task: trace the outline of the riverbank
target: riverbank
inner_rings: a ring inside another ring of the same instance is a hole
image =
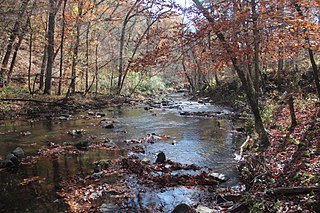
[[[33,119],[35,118],[39,120],[57,116],[61,114],[73,114],[85,111],[92,109],[92,110],[115,106],[135,104],[140,99],[132,99],[125,97],[118,97],[106,95],[88,96],[84,97],[81,95],[77,95],[67,98],[60,96],[50,96],[38,95],[36,96],[32,96],[21,98],[2,98],[0,106],[0,117],[2,120],[9,119]]]
[[[9,169],[0,172],[2,184],[10,186],[7,191],[12,193],[0,202],[4,212],[15,208],[24,209],[25,205],[32,209],[43,210],[57,204],[63,204],[64,211],[71,210],[75,212],[114,209],[110,212],[122,211],[127,212],[137,209],[137,212],[170,212],[179,204],[184,203],[195,209],[232,208],[232,204],[216,193],[220,182],[218,178],[223,178],[222,172],[233,182],[237,182],[236,168],[232,158],[235,145],[241,138],[233,135],[233,121],[226,116],[214,117],[180,115],[180,108],[187,110],[201,110],[205,109],[210,111],[223,110],[212,105],[190,101],[182,94],[173,95],[171,102],[163,99],[146,101],[141,106],[117,107],[109,107],[99,110],[99,117],[96,109],[75,115],[68,119],[43,120],[38,122],[20,121],[14,123],[10,121],[1,127],[2,136],[1,140],[6,144],[7,151],[2,153],[3,157],[18,145],[25,150],[27,158],[17,169],[16,173],[11,175]],[[42,197],[34,201],[33,192],[35,188],[40,195],[45,188],[46,197],[50,196],[50,203]],[[29,199],[20,206],[11,206],[9,197],[13,197],[17,201]],[[113,128],[106,127],[103,122],[113,121]],[[160,151],[165,152],[165,157],[154,159]],[[219,205],[214,201],[215,197],[219,200]]]
[[[244,152],[244,156],[239,162],[239,171],[243,182],[246,185],[245,190],[238,193],[230,193],[230,189],[219,189],[219,196],[228,197],[232,204],[229,210],[235,212],[251,210],[255,211],[270,212],[277,211],[278,208],[288,211],[294,211],[300,209],[311,212],[317,212],[320,208],[316,201],[319,200],[320,153],[319,146],[320,124],[319,103],[315,97],[311,95],[306,96],[300,92],[292,93],[293,97],[297,123],[293,128],[291,123],[289,106],[281,94],[275,95],[278,91],[273,91],[268,95],[266,95],[261,99],[263,107],[262,113],[265,124],[268,131],[271,144],[267,150],[259,151],[254,146],[250,147]],[[11,118],[29,118],[46,119],[63,114],[72,114],[78,112],[104,108],[109,106],[130,105],[135,105],[144,99],[131,99],[123,97],[116,98],[108,96],[102,96],[83,99],[77,96],[66,100],[57,99],[48,101],[43,99],[34,99],[29,101],[13,100],[7,100],[7,106],[11,106],[10,110],[5,111],[4,117]],[[199,102],[214,102],[220,98],[224,103],[217,101],[222,105],[234,104],[233,99],[224,100],[222,95],[213,94],[195,98]],[[203,115],[208,116],[207,113],[193,113],[185,116],[199,116]],[[161,106],[169,103],[151,101],[152,104],[160,104]],[[237,94],[241,97],[241,93],[233,92],[233,98]],[[148,106],[145,110],[154,113]],[[217,205],[210,208],[220,207]],[[246,107],[242,109],[246,112]],[[151,116],[158,116],[155,114]]]

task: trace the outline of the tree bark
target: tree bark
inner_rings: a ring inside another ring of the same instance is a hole
[[[23,31],[19,33],[18,39],[18,43],[17,43],[11,60],[10,67],[8,73],[7,80],[7,84],[9,85],[11,81],[11,79],[15,65],[17,56],[25,34],[25,32],[30,22],[30,20],[29,15],[27,19],[27,20],[22,30]]]
[[[259,108],[258,103],[258,97],[253,84],[249,75],[249,74],[242,70],[238,64],[237,59],[234,55],[234,53],[229,44],[226,40],[224,36],[219,29],[213,29],[213,31],[216,35],[219,40],[223,43],[226,51],[229,56],[233,66],[236,72],[242,83],[244,90],[246,94],[249,105],[254,116],[255,124],[255,129],[258,134],[261,141],[260,144],[261,148],[267,148],[270,144],[267,133],[264,127]],[[202,5],[199,0],[193,0],[193,1],[204,16],[212,25],[215,24],[215,20],[206,9]]]
[[[45,73],[47,62],[48,58],[47,60],[48,51],[47,50],[48,46],[49,45],[45,44],[43,49],[43,53],[41,66],[40,70],[39,83],[39,89],[40,91],[43,90],[44,86],[44,81]],[[47,38],[47,35],[46,36]]]
[[[254,62],[254,85],[256,91],[258,92],[260,89],[260,70],[259,55],[260,47],[258,23],[258,15],[256,11],[256,4],[257,6],[256,0],[251,0],[252,18],[253,24],[253,28],[252,33],[253,31],[254,49],[254,54],[253,58]]]
[[[9,39],[9,42],[7,46],[5,55],[2,61],[2,64],[0,72],[0,87],[6,86],[5,85],[5,81],[8,63],[12,52],[14,41],[15,43],[16,38],[19,34],[21,22],[22,19],[23,21],[23,17],[27,9],[27,6],[29,2],[29,0],[22,0],[21,7],[20,7],[17,19],[15,23]]]
[[[51,94],[52,82],[52,75],[54,62],[54,58],[55,54],[54,50],[55,40],[54,42],[55,24],[55,17],[58,10],[58,3],[57,5],[58,0],[49,0],[49,11],[48,30],[48,37],[47,56],[47,66],[45,80],[45,85],[44,94],[48,94],[49,95]],[[60,5],[61,1],[59,4]]]
[[[316,89],[319,100],[320,98],[320,86],[318,70],[314,56],[313,50],[309,47],[307,49],[309,56],[310,61],[312,66],[313,73]],[[302,10],[301,9],[301,5],[296,2],[294,4],[296,10],[301,18],[304,19],[304,15]],[[307,35],[305,38],[305,39],[308,44],[310,44],[310,39]],[[307,29],[305,28],[303,30],[306,34]]]
[[[309,47],[308,50],[310,60],[312,67],[314,79],[316,87],[317,95],[318,93],[318,97],[320,100],[320,86],[319,77],[318,70],[314,56],[314,53],[313,52]]]
[[[28,85],[29,93],[32,94],[31,81],[31,76],[32,60],[32,52],[33,38],[33,34],[31,30],[30,29],[29,45],[29,59],[28,74]]]
[[[291,125],[290,129],[292,129],[297,125],[297,121],[295,113],[294,104],[294,100],[292,95],[291,93],[288,97],[288,100],[287,101],[289,106],[291,121]]]
[[[70,84],[71,90],[71,95],[74,95],[76,91],[76,84],[77,70],[78,60],[78,56],[80,41],[81,22],[82,11],[83,7],[83,1],[81,0],[78,4],[78,14],[76,20],[76,32],[75,43],[73,49],[72,59],[71,76],[71,86]]]
[[[64,56],[63,58],[64,48],[65,28],[65,11],[67,0],[64,0],[62,15],[62,23],[61,42],[60,57],[60,61],[59,78],[58,91],[58,95],[61,95],[62,91],[62,85],[63,67],[63,62]]]

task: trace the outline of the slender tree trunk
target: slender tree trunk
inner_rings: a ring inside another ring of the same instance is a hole
[[[253,58],[254,62],[254,75],[253,75],[255,91],[256,89],[257,93],[260,89],[260,83],[259,79],[260,75],[260,64],[259,55],[260,47],[258,23],[258,15],[256,11],[256,0],[251,0],[252,17],[253,23],[253,30],[254,48],[254,54]]]
[[[99,72],[98,61],[98,44],[96,44],[95,53],[95,82],[96,80],[95,89],[95,93],[97,96],[98,92],[99,79],[98,76]]]
[[[89,69],[90,49],[90,36],[89,38],[91,26],[91,21],[89,20],[87,25],[86,34],[86,62],[85,79],[85,95],[88,91],[90,86],[89,83]],[[90,17],[92,16],[94,9],[94,7],[91,7],[90,12]],[[94,1],[93,3],[95,6],[96,2],[96,1]]]
[[[314,56],[313,50],[309,47],[307,49],[309,56],[309,57],[312,67],[316,89],[318,96],[319,100],[320,98],[320,86],[318,70]],[[296,2],[295,3],[294,5],[296,10],[301,18],[304,18],[304,15],[301,9],[301,5]],[[310,39],[307,35],[305,38],[305,39],[309,45],[310,42]],[[303,29],[306,34],[307,29]]]
[[[72,62],[71,73],[71,95],[74,95],[76,91],[76,84],[77,70],[78,60],[78,56],[80,41],[81,22],[82,11],[83,7],[83,1],[81,0],[78,4],[78,14],[76,20],[76,35],[75,42],[73,50]]]
[[[320,86],[319,77],[318,70],[314,56],[314,53],[313,52],[309,47],[308,50],[310,60],[312,67],[314,79],[316,87],[317,95],[318,93],[318,97],[320,100]]]
[[[30,31],[29,46],[29,59],[28,74],[28,85],[29,93],[32,94],[31,81],[31,77],[32,61],[32,52],[33,38],[33,34],[31,30]]]
[[[89,21],[86,32],[86,55],[85,53],[86,58],[86,62],[85,79],[85,91],[87,91],[89,87],[89,49],[90,43],[89,36],[91,24],[91,22]]]
[[[5,85],[5,81],[8,63],[12,52],[14,41],[15,43],[16,38],[18,35],[20,30],[21,20],[23,20],[23,17],[27,9],[27,7],[29,0],[22,0],[21,6],[19,12],[18,17],[15,23],[9,39],[9,42],[7,46],[5,55],[2,61],[2,64],[0,72],[0,87],[2,87]]]
[[[124,52],[124,47],[126,31],[126,27],[129,21],[133,16],[134,15],[131,15],[132,12],[138,3],[140,1],[135,1],[134,5],[133,5],[127,13],[123,22],[121,32],[120,38],[119,57],[118,76],[117,90],[116,93],[119,94],[121,93],[124,75],[124,60],[123,56]]]
[[[297,121],[295,113],[294,104],[294,100],[292,95],[291,93],[288,97],[288,102],[290,113],[291,121],[291,125],[290,129],[294,128],[297,124]]]
[[[62,0],[49,0],[49,5],[48,30],[48,34],[47,57],[47,62],[45,79],[45,83],[44,94],[48,94],[49,95],[51,94],[52,84],[52,75],[53,71],[54,61],[56,54],[54,50],[55,40],[54,42],[55,30],[55,20],[56,14],[62,2]]]
[[[277,65],[277,70],[276,77],[276,81],[279,87],[281,85],[283,73],[284,65],[284,60],[285,59],[281,58],[279,60],[278,58]]]
[[[219,40],[224,44],[225,44],[225,49],[231,60],[234,68],[238,75],[241,81],[245,91],[249,105],[254,116],[255,122],[255,129],[258,134],[261,141],[260,146],[261,144],[261,148],[267,148],[270,144],[267,133],[264,127],[262,119],[260,113],[258,105],[258,97],[254,88],[254,86],[249,75],[244,72],[239,66],[237,62],[237,60],[235,56],[233,56],[233,52],[230,47],[221,31],[214,29],[214,32]],[[210,23],[215,24],[215,20],[210,14],[203,6],[200,2],[199,0],[193,0],[196,5],[202,13]]]
[[[45,43],[43,53],[41,66],[39,80],[39,89],[40,91],[43,90],[44,86],[44,80],[46,67],[48,58],[47,59],[48,53],[47,49],[48,47],[47,43],[46,45]]]
[[[281,89],[282,79],[284,75],[284,66],[285,60],[283,56],[284,52],[284,48],[283,46],[279,44],[278,56],[277,67],[276,79],[276,83],[279,89]],[[281,11],[280,12],[280,18],[283,23],[285,21],[283,17],[284,17],[284,8],[286,8],[282,5],[278,5],[280,6],[277,6],[277,10]],[[279,31],[283,34],[285,29],[282,26]]]
[[[60,57],[60,61],[59,78],[58,91],[58,95],[61,95],[62,93],[62,86],[63,68],[63,64],[64,54],[63,56],[64,51],[64,47],[65,29],[65,12],[67,1],[68,0],[64,0],[62,15],[62,24],[61,41]]]
[[[56,1],[54,0],[49,0],[50,8],[49,6],[49,11],[48,30],[48,37],[47,56],[47,66],[45,79],[45,83],[44,94],[48,94],[49,95],[51,94],[52,82],[52,76],[54,60],[54,43],[55,23],[55,17],[56,13],[55,8]]]
[[[8,73],[7,80],[7,84],[9,85],[11,81],[11,79],[15,65],[17,56],[21,45],[27,28],[30,23],[30,18],[28,17],[26,22],[22,30],[19,34],[18,39],[18,43],[17,43],[11,60],[10,67]]]

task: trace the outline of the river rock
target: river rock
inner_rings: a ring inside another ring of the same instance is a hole
[[[209,208],[205,206],[199,205],[196,210],[197,213],[209,213],[216,212],[216,210],[212,209]]]
[[[74,146],[76,146],[78,148],[86,148],[91,145],[91,141],[89,140],[83,140],[85,141],[81,141],[79,142],[74,144]]]
[[[94,116],[96,114],[92,111],[88,111],[87,114],[90,116]]]
[[[103,128],[110,129],[114,128],[114,124],[112,123],[104,123],[103,125],[102,123]]]
[[[0,161],[0,168],[3,168],[12,166],[20,164],[24,157],[25,157],[25,153],[22,148],[18,147],[17,148],[12,151],[12,152],[8,154],[4,160]]]
[[[6,160],[1,160],[0,163],[0,168],[3,168],[13,166],[14,164],[11,160],[5,159]]]
[[[30,131],[26,131],[24,132],[20,132],[20,135],[23,136],[28,136],[32,134]]]
[[[158,153],[157,156],[156,163],[164,163],[166,161],[166,157],[164,153],[162,152]]]
[[[14,155],[15,154],[10,153],[6,156],[6,160],[9,162],[10,161],[15,165],[17,165],[22,161],[18,159],[19,158]]]
[[[11,153],[17,157],[20,161],[25,157],[25,153],[23,149],[19,147],[18,147],[11,152]]]
[[[68,134],[73,135],[71,136],[79,137],[84,135],[85,131],[82,129],[75,129],[77,130],[72,130],[68,131]]]
[[[108,168],[112,165],[112,161],[110,160],[101,160],[94,162],[95,165],[94,172],[99,172]]]
[[[188,213],[192,211],[190,210],[192,210],[190,206],[186,204],[180,204],[176,206],[172,212],[173,213]]]
[[[103,127],[104,128],[105,128],[109,129],[114,128],[114,120],[106,118],[104,118],[105,119],[101,119],[99,122],[99,125]]]
[[[103,112],[96,112],[96,116],[105,117],[107,115]]]
[[[219,173],[211,172],[213,173],[211,173],[208,175],[218,180],[219,181],[224,182],[228,180],[229,179],[226,175]]]
[[[69,114],[60,114],[57,118],[57,119],[62,120],[67,120],[71,119],[72,116]]]

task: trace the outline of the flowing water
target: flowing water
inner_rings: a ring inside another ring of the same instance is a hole
[[[244,139],[234,134],[233,129],[242,125],[240,121],[233,121],[226,116],[212,118],[180,115],[181,110],[195,112],[199,111],[218,112],[225,114],[231,113],[229,110],[209,104],[201,104],[187,100],[179,95],[170,96],[174,101],[171,107],[161,108],[155,108],[151,110],[145,110],[144,106],[122,107],[107,108],[102,110],[108,118],[115,120],[115,128],[107,129],[97,125],[100,119],[84,119],[78,114],[69,120],[27,121],[0,121],[0,158],[4,158],[11,151],[17,147],[23,148],[27,155],[35,155],[37,150],[50,142],[61,144],[65,142],[75,142],[91,135],[103,139],[107,138],[123,149],[129,145],[123,141],[143,137],[150,133],[170,136],[169,139],[159,141],[153,144],[143,144],[146,151],[144,154],[139,154],[139,158],[149,158],[153,163],[157,152],[163,151],[170,160],[185,164],[196,164],[200,166],[211,168],[215,172],[226,174],[230,179],[225,184],[231,186],[238,183],[233,153],[237,145]],[[59,190],[61,181],[65,178],[77,174],[87,174],[93,171],[92,162],[102,159],[111,159],[127,155],[127,151],[120,151],[90,150],[81,155],[73,156],[61,156],[58,160],[44,159],[32,166],[4,170],[0,171],[0,212],[56,212],[63,211],[65,207],[57,199],[55,192]],[[199,190],[180,188],[172,188],[145,194],[139,202],[146,206],[162,205],[165,212],[170,210],[175,205],[181,202],[192,203],[205,194]],[[84,129],[86,133],[81,139],[70,136],[67,132],[75,129]],[[35,176],[40,179],[34,184],[30,184],[25,186],[20,184],[23,180]]]

